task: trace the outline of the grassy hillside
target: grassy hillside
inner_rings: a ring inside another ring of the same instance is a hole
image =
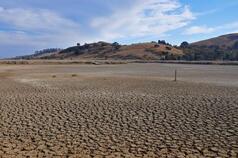
[[[145,43],[140,43],[128,45],[121,45],[115,42],[115,43],[100,42],[81,45],[77,43],[77,46],[70,47],[62,50],[47,49],[28,56],[19,57],[16,59],[65,59],[72,60],[85,59],[122,60],[130,60],[128,59],[137,60],[186,60],[190,61],[195,60],[195,61],[202,60],[238,60],[238,33],[234,34],[230,34],[221,36],[214,38],[193,43],[189,44],[185,41],[180,47],[176,46],[172,46],[164,41],[153,42]]]
[[[24,60],[31,59],[41,59],[46,58],[54,54],[56,54],[62,50],[63,49],[55,48],[50,48],[48,49],[42,49],[44,50],[36,51],[34,54],[22,56],[19,56],[12,59],[26,59]]]
[[[191,44],[183,48],[182,49],[185,55],[184,54],[183,59],[188,60],[238,60],[238,35],[237,33],[235,34],[231,34],[225,35],[210,39],[197,42]]]
[[[238,33],[234,33],[236,34],[230,34],[221,36],[214,38],[193,43],[192,44],[192,45],[199,46],[208,46],[206,47],[213,46],[219,46],[221,48],[226,49],[230,49],[234,47],[234,46],[238,41]]]
[[[44,59],[105,59],[134,59],[149,60],[170,59],[176,59],[181,56],[183,55],[183,51],[179,49],[167,44],[159,44],[154,42],[148,43],[141,43],[129,45],[120,45],[117,43],[113,43],[100,42],[96,43],[87,44],[80,46],[76,46],[65,49],[60,52],[43,58]]]

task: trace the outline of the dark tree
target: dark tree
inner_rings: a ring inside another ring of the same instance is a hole
[[[115,42],[111,45],[116,46],[120,45],[119,44],[118,42]]]
[[[116,50],[120,48],[120,44],[117,42],[115,42],[112,44],[113,48],[114,46]]]
[[[185,41],[181,43],[180,47],[183,48],[187,48],[189,45],[189,43]]]
[[[158,40],[158,44],[162,44],[166,45],[166,41],[164,40]]]
[[[169,43],[168,43],[164,40],[158,40],[158,44],[168,45],[169,46],[173,46]]]
[[[233,48],[234,49],[238,49],[238,41],[234,43]]]

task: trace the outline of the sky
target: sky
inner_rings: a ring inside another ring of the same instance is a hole
[[[31,54],[35,51],[47,48],[65,48],[81,43],[81,44],[100,41],[113,42],[118,42],[122,44],[126,44],[142,42],[147,42],[161,40],[165,40],[171,44],[178,45],[184,41],[193,42],[225,34],[238,32],[238,0],[144,0],[0,0],[0,58],[10,57]]]

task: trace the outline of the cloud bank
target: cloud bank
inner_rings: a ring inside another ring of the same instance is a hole
[[[142,38],[146,36],[155,35],[161,35],[169,31],[177,29],[185,26],[189,24],[189,22],[195,19],[195,18],[188,5],[183,5],[176,0],[138,0],[134,5],[129,7],[125,10],[117,10],[109,16],[105,17],[99,17],[92,20],[91,26],[100,31],[100,35],[104,38],[110,40],[118,38],[129,37],[127,36],[134,37],[138,37]]]
[[[229,31],[230,30],[238,30],[238,22],[233,22],[231,23],[225,24],[218,26],[214,27],[200,26],[192,26],[186,29],[185,28],[184,34],[187,35],[205,34],[221,31],[224,32],[224,29],[226,33],[234,33],[234,31]],[[228,31],[226,31],[227,29]]]
[[[72,40],[80,35],[80,24],[79,24],[56,13],[48,10],[42,9],[36,9],[34,10],[30,8],[25,9],[19,8],[7,8],[0,7],[0,23],[8,29],[0,29],[0,45],[12,45],[14,46],[23,45],[31,47],[46,47],[52,45],[60,46],[66,44]]]
[[[215,31],[215,28],[204,26],[193,26],[191,27],[186,29],[184,34],[187,35],[202,34],[210,33]]]

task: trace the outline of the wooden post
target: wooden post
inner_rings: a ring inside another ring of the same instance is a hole
[[[175,74],[174,78],[175,76],[174,80],[176,83],[177,79],[177,70],[175,70]]]

